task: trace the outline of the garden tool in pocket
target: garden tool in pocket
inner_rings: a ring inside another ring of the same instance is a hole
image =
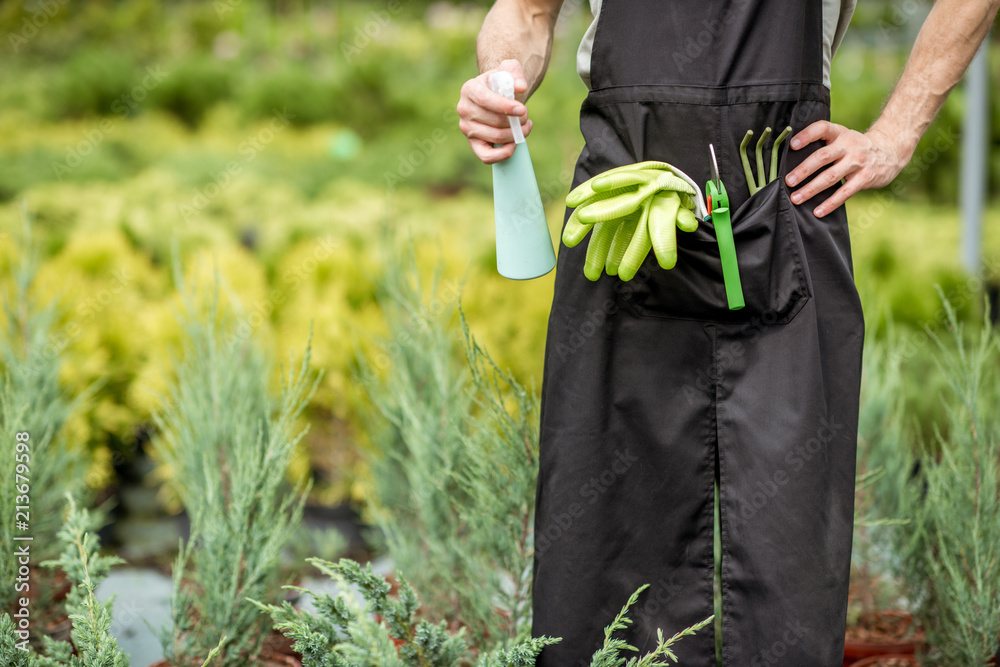
[[[771,129],[767,127],[757,144],[758,177],[755,181],[745,149],[753,130],[746,133],[739,149],[750,194],[768,200],[760,207],[745,200],[734,221],[729,195],[720,176],[714,145],[708,145],[709,178],[704,195],[690,175],[666,162],[648,161],[612,168],[578,185],[566,198],[567,206],[574,208],[565,226],[561,240],[571,249],[590,234],[583,274],[594,282],[604,273],[628,282],[643,273],[626,298],[642,313],[646,304],[669,310],[672,316],[730,321],[780,313],[791,316],[808,289],[794,248],[797,240],[779,191],[775,197],[765,185],[775,181],[781,143],[791,130],[788,126],[773,144],[770,165],[772,176],[768,181],[761,152]],[[652,272],[657,274],[654,282],[668,283],[655,291],[645,284]],[[651,249],[662,272],[652,262],[647,269],[641,268]],[[739,312],[750,298],[750,308],[744,313],[719,313],[721,308]],[[733,223],[739,222],[740,240],[734,236]],[[746,259],[738,259],[741,245],[746,245]],[[741,279],[741,268],[745,262],[746,280]]]
[[[720,177],[713,144],[709,144],[711,159],[711,178],[706,185],[708,204],[708,218],[713,224],[718,244],[729,310],[741,310],[745,304],[741,284],[730,215],[728,195]]]
[[[753,130],[747,130],[740,146],[740,155],[743,166],[749,192],[752,196],[770,182],[777,179],[778,156],[779,148],[784,139],[792,132],[792,126],[786,126],[782,132],[776,137],[771,149],[770,170],[767,178],[765,181],[765,169],[763,159],[763,145],[771,133],[771,127],[766,127],[757,143],[755,153],[756,157],[757,175],[755,180],[751,167],[747,150],[749,142],[753,135]]]

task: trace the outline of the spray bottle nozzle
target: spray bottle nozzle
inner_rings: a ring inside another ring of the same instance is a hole
[[[512,100],[515,99],[513,76],[509,72],[500,70],[494,73],[489,76],[489,85],[492,91],[497,94]],[[520,119],[515,116],[508,116],[509,123],[514,137],[514,142],[518,144],[526,142],[521,127]]]

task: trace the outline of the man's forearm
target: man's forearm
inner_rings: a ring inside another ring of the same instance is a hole
[[[899,159],[905,164],[910,160],[920,139],[944,103],[950,91],[960,80],[993,22],[1000,0],[937,0],[919,33],[902,75],[880,116],[869,131],[879,131],[892,141]]]
[[[528,92],[517,97],[523,102],[540,84],[548,64],[551,51],[553,30],[557,16],[559,3],[528,3],[521,0],[498,0],[487,15],[477,39],[477,56],[480,73],[497,68],[503,60],[511,59],[518,60],[524,69],[528,84]]]

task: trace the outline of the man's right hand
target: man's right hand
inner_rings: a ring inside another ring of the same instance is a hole
[[[463,84],[457,110],[460,117],[459,128],[467,138],[474,153],[484,164],[491,164],[508,159],[514,152],[515,146],[512,132],[507,116],[516,116],[520,118],[524,136],[528,135],[532,126],[526,106],[518,100],[510,100],[492,91],[488,83],[489,74],[501,70],[509,71],[514,79],[515,95],[519,97],[528,91],[527,80],[521,65],[517,60],[503,60],[497,69],[489,70]],[[503,144],[498,149],[493,144]]]

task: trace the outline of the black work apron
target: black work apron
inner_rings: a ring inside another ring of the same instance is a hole
[[[823,83],[822,0],[603,0],[593,49],[592,88],[581,109],[581,127],[586,143],[575,170],[574,186],[607,169],[644,160],[664,160],[703,184],[709,177],[709,142],[714,145],[723,182],[727,186],[746,308],[728,310],[716,238],[710,222],[689,234],[679,232],[676,268],[660,270],[652,254],[632,282],[605,275],[593,283],[582,275],[587,242],[560,251],[545,356],[535,546],[533,634],[562,637],[562,643],[545,649],[537,663],[544,667],[584,666],[603,640],[603,630],[637,586],[651,584],[631,613],[635,622],[623,636],[644,652],[655,646],[658,627],[667,637],[713,614],[713,488],[720,484],[724,666],[774,665],[827,667],[841,666],[852,542],[858,401],[864,321],[853,277],[847,221],[843,207],[819,220],[811,212],[833,189],[799,206],[791,204],[783,176],[822,145],[779,150],[778,178],[750,198],[738,153],[746,130],[754,130],[753,147],[764,128],[798,130],[829,116],[829,91]],[[714,632],[710,626],[676,644],[675,652],[686,666],[714,666]]]

